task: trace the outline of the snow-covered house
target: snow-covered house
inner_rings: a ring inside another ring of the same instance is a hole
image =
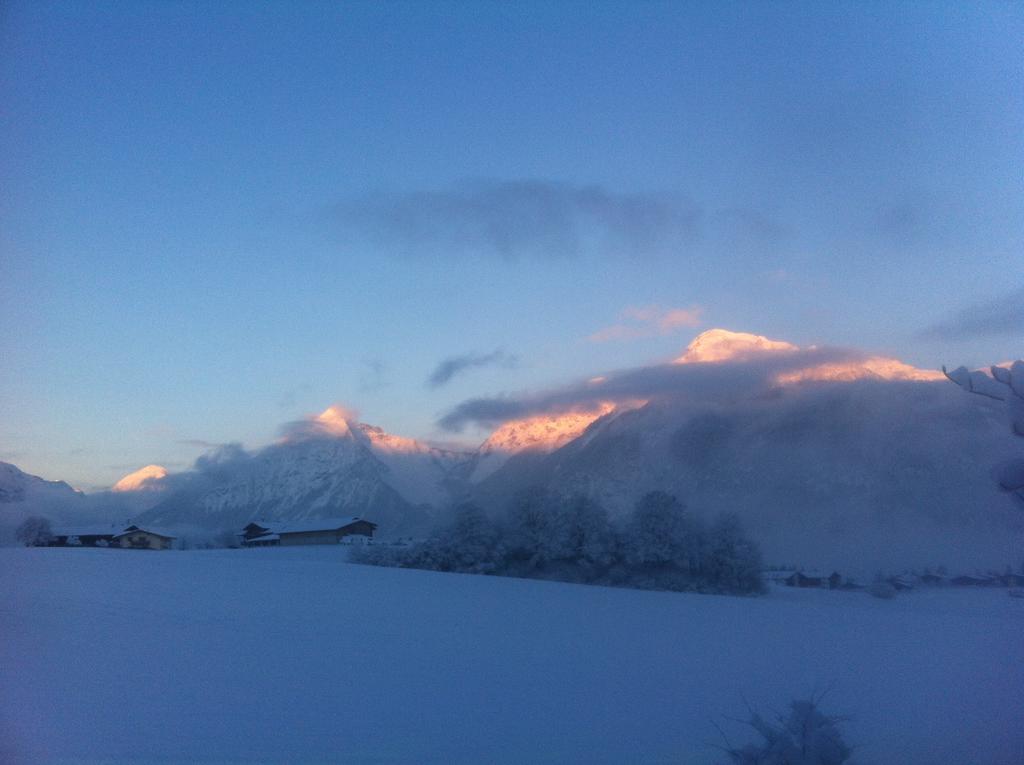
[[[136,525],[130,525],[123,531],[113,536],[114,543],[123,548],[136,549],[150,549],[157,550],[168,549],[176,537],[151,529],[142,528]]]
[[[246,547],[337,544],[345,537],[352,535],[359,535],[371,538],[377,526],[373,523],[358,517],[346,517],[296,521],[254,521],[245,526],[241,535],[242,545]]]

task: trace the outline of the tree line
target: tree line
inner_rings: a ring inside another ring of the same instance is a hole
[[[360,563],[441,571],[512,576],[645,589],[745,594],[763,592],[759,547],[747,537],[735,515],[724,515],[707,525],[687,511],[676,497],[661,491],[650,492],[638,500],[632,514],[621,523],[611,522],[604,508],[585,495],[562,496],[536,488],[521,495],[503,519],[493,519],[473,503],[456,506],[449,521],[424,540],[406,547],[369,546],[355,551],[353,560]]]

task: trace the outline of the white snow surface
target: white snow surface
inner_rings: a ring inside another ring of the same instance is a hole
[[[917,590],[886,601],[857,593],[776,588],[760,599],[652,592],[349,565],[342,547],[157,552],[58,548],[0,549],[0,625],[0,761],[7,763],[66,762],[621,763],[722,763],[716,721],[737,744],[748,732],[725,718],[746,716],[745,700],[759,710],[782,709],[790,699],[834,686],[822,704],[826,711],[851,717],[843,727],[861,765],[972,763],[1016,765],[1024,761],[1024,663],[1024,603],[1001,590],[965,589]]]

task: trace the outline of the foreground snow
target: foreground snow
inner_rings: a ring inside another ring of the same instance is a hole
[[[835,684],[823,708],[852,717],[845,729],[860,764],[1024,763],[1024,628],[1024,602],[1001,591],[918,591],[887,602],[856,593],[780,589],[756,599],[649,592],[347,565],[337,548],[151,552],[92,549],[0,549],[0,689],[0,762],[72,761],[219,761],[415,763],[711,763],[721,761],[714,723],[723,724],[735,744],[748,734],[724,718],[746,716],[744,697],[753,707],[782,709],[789,700]]]

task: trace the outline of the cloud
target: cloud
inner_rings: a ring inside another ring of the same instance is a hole
[[[362,393],[373,393],[387,387],[387,365],[379,358],[373,357],[362,360],[362,371],[359,376],[358,385],[358,391]]]
[[[1003,336],[1024,336],[1024,287],[998,298],[984,303],[979,303],[958,312],[950,318],[933,325],[921,332],[923,338],[936,340],[967,340],[986,337]]]
[[[680,195],[657,192],[622,193],[594,185],[583,186],[546,180],[499,181],[484,180],[460,183],[451,188],[405,192],[381,192],[347,198],[329,211],[343,243],[364,245],[409,256],[459,255],[477,257],[497,257],[509,260],[531,257],[545,259],[575,256],[587,252],[633,256],[673,253],[697,236],[703,212]]]
[[[765,392],[780,374],[826,364],[865,359],[865,354],[856,350],[824,347],[750,355],[743,360],[701,364],[660,364],[610,372],[603,376],[536,393],[470,399],[459,404],[441,418],[437,424],[446,431],[458,432],[470,424],[492,428],[508,420],[576,410],[590,410],[607,401],[618,402],[649,400],[666,397],[682,398],[692,402],[724,402]]]
[[[471,353],[447,358],[441,361],[428,378],[426,383],[428,387],[435,388],[445,385],[455,377],[471,369],[496,365],[500,365],[506,368],[514,368],[518,363],[517,357],[506,354],[503,350],[499,349],[487,354]]]
[[[680,328],[698,326],[701,322],[701,318],[704,308],[698,305],[694,305],[687,308],[662,308],[658,306],[630,307],[624,309],[620,315],[620,323],[603,328],[587,337],[592,342],[603,342],[643,338],[659,335],[667,335]]]
[[[224,446],[224,444],[200,439],[180,439],[176,443],[183,445],[206,449],[215,449]]]

